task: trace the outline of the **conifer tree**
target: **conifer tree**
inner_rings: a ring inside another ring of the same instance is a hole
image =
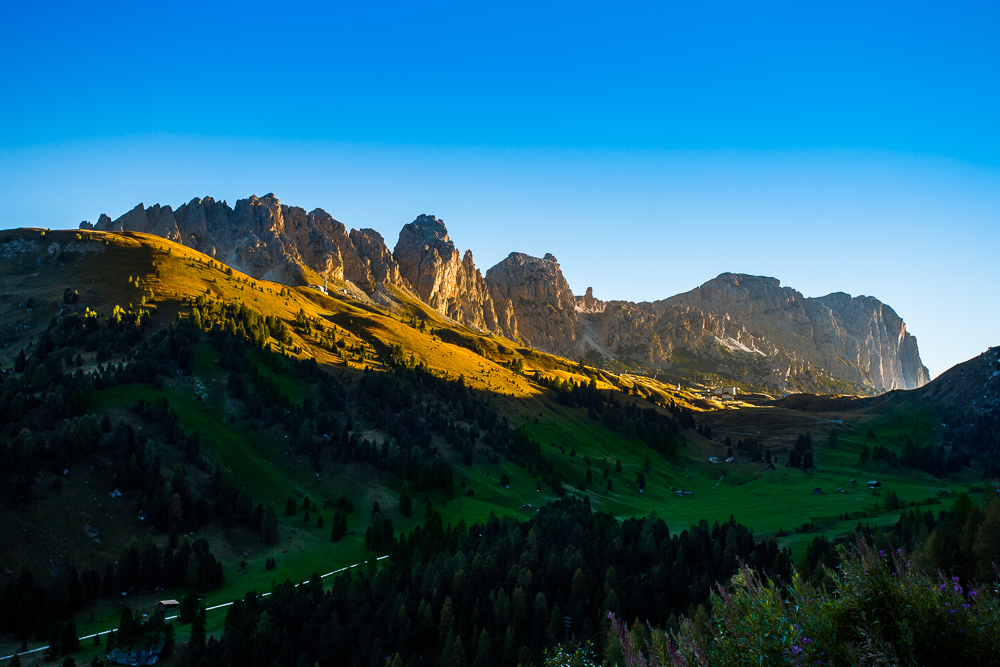
[[[261,524],[261,538],[266,544],[273,545],[278,543],[278,522],[274,505],[268,504],[264,511]]]
[[[205,647],[206,639],[206,632],[207,616],[205,608],[200,605],[198,611],[191,626],[191,633],[189,643],[189,650],[194,649],[199,653]]]
[[[411,515],[412,509],[412,496],[409,483],[408,482],[404,482],[401,489],[400,494],[399,508],[402,515],[408,517]]]
[[[80,646],[74,619],[70,619],[63,627],[61,642],[61,650],[63,654],[75,653],[80,650]]]

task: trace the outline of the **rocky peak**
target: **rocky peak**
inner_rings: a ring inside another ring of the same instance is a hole
[[[804,300],[803,307],[813,326],[813,338],[822,364],[830,369],[837,360],[848,359],[855,364],[860,372],[856,380],[880,390],[911,389],[921,387],[930,381],[929,371],[920,360],[916,338],[907,332],[905,323],[892,308],[872,297],[865,296],[853,297],[842,292]]]
[[[575,297],[577,311],[592,312],[602,312],[604,309],[606,304],[593,296],[593,287],[588,287],[584,295]]]
[[[801,294],[790,288],[782,288],[778,279],[768,277],[731,273],[724,273],[689,292],[674,296],[656,303],[666,306],[684,306],[698,308],[706,305],[715,310],[723,309],[748,316],[756,310],[780,309],[803,298]]]
[[[716,359],[725,376],[742,367],[752,376],[733,376],[736,380],[793,388],[824,374],[831,379],[811,388],[818,391],[844,381],[856,386],[866,386],[879,391],[918,387],[928,381],[928,372],[919,359],[915,339],[906,332],[904,323],[890,307],[870,297],[852,297],[842,292],[810,299],[770,277],[725,273],[690,291],[652,304],[637,304],[635,308],[606,308],[601,316],[587,315],[583,325],[591,339],[599,342],[612,357],[628,350],[645,350],[647,346],[663,349],[668,357],[673,350],[686,349],[696,357]],[[737,357],[744,360],[735,365],[728,361]],[[641,362],[648,363],[649,355],[642,353]]]
[[[402,274],[422,300],[438,310],[447,311],[446,302],[452,297],[461,265],[459,252],[450,240],[444,223],[433,216],[420,215],[412,222],[404,226],[400,232],[393,254]]]
[[[280,241],[280,237],[285,231],[281,204],[273,194],[268,194],[261,198],[253,195],[246,199],[238,200],[232,216],[246,225],[250,225],[251,230],[259,235],[266,235],[272,240]]]
[[[421,214],[412,222],[405,225],[400,233],[400,239],[411,237],[419,239],[429,246],[454,249],[454,246],[450,240],[444,221],[438,219],[433,215]]]
[[[157,234],[192,247],[252,276],[292,284],[305,284],[305,268],[335,278],[351,281],[367,292],[374,292],[384,281],[403,286],[396,264],[379,234],[373,230],[347,231],[345,226],[320,208],[307,214],[303,208],[284,206],[270,193],[262,197],[252,196],[237,201],[233,209],[225,201],[217,202],[212,197],[196,198],[174,211],[168,206],[146,208],[141,204],[114,221],[103,213],[95,228],[100,231],[136,231]]]
[[[577,320],[574,297],[554,256],[549,254],[539,258],[515,252],[489,270],[485,279],[495,304],[502,332],[510,338],[522,338],[532,345],[546,351],[557,353],[574,349],[577,336]]]
[[[368,292],[374,291],[378,285],[387,284],[399,287],[407,286],[402,279],[398,265],[385,244],[383,237],[375,229],[365,228],[350,231],[349,237],[362,265],[367,268],[362,279],[369,281],[363,289]],[[356,276],[360,281],[363,276]]]
[[[401,229],[393,254],[402,276],[420,299],[443,314],[465,324],[492,331],[498,330],[492,299],[480,273],[476,268],[470,250],[462,257],[450,239],[444,222],[431,215],[422,214]]]

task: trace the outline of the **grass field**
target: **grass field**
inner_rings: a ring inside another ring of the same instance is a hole
[[[674,461],[667,461],[642,444],[609,432],[587,418],[583,410],[573,410],[550,404],[551,418],[542,417],[537,424],[530,419],[525,428],[545,445],[561,444],[568,454],[545,446],[543,451],[554,452],[557,468],[571,480],[583,480],[587,466],[583,457],[591,459],[595,482],[601,481],[604,463],[608,462],[614,489],[610,494],[597,482],[587,490],[592,505],[624,518],[654,512],[676,532],[702,520],[725,521],[731,516],[752,528],[759,536],[789,531],[807,522],[816,523],[831,535],[852,531],[858,519],[844,521],[839,518],[847,512],[854,518],[864,512],[873,521],[894,521],[900,512],[884,512],[885,498],[894,490],[903,503],[942,503],[943,510],[959,492],[975,492],[981,482],[975,473],[941,480],[925,473],[903,469],[863,469],[856,467],[860,445],[843,436],[835,450],[821,444],[816,447],[817,468],[807,472],[782,465],[770,470],[762,463],[731,464],[707,462],[710,454],[722,459],[725,447],[687,431],[688,444]],[[918,432],[918,425],[928,428],[926,416],[916,416],[911,429],[910,421],[898,415],[893,423],[902,432]],[[647,486],[641,495],[634,489],[634,480],[648,456],[652,469],[645,474]],[[867,488],[866,481],[877,478],[883,485],[877,492]],[[895,433],[887,423],[876,426],[877,432]],[[614,473],[614,460],[622,461],[622,474]],[[677,496],[674,489],[693,491],[693,495]],[[820,488],[823,494],[813,494],[813,488]],[[573,447],[577,456],[568,456]]]

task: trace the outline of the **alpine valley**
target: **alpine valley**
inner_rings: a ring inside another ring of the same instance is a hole
[[[208,665],[397,665],[685,664],[740,664],[741,654],[769,664],[988,664],[999,659],[1000,604],[994,590],[1000,556],[1000,447],[1000,347],[991,349],[932,380],[900,315],[874,297],[836,293],[812,299],[770,277],[725,273],[685,293],[642,304],[573,294],[553,254],[539,258],[515,252],[483,273],[435,216],[421,215],[403,226],[391,250],[378,231],[350,229],[321,209],[308,212],[267,195],[226,203],[207,197],[177,207],[145,206],[71,230],[23,228],[0,232],[0,532],[0,657],[22,665],[46,662]]]

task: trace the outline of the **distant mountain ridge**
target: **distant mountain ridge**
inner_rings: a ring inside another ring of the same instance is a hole
[[[917,388],[927,383],[930,375],[920,360],[917,342],[895,311],[875,298],[837,293],[810,299],[773,278],[726,273],[686,293],[653,302],[599,301],[589,287],[584,296],[574,296],[553,254],[540,258],[514,252],[482,275],[469,250],[462,255],[451,240],[443,221],[425,214],[403,227],[391,252],[380,234],[372,229],[351,230],[322,209],[306,210],[281,204],[273,194],[237,200],[235,208],[206,196],[173,209],[169,206],[136,207],[114,221],[102,214],[96,225],[81,222],[81,227],[107,231],[135,231],[155,234],[188,245],[250,275],[291,284],[308,284],[307,270],[345,284],[360,297],[391,308],[395,302],[392,289],[407,290],[440,313],[470,327],[496,333],[546,351],[600,365],[615,365],[679,378],[740,383],[780,391],[882,391]]]
[[[836,293],[816,298],[807,298],[773,278],[726,273],[689,292],[651,303],[612,302],[599,309],[595,299],[587,308],[586,297],[578,300],[584,330],[591,332],[591,338],[605,342],[616,357],[647,353],[640,343],[645,339],[657,343],[648,347],[652,365],[662,367],[674,356],[716,360],[722,374],[750,383],[811,390],[832,388],[836,383],[822,377],[825,372],[837,380],[881,390],[918,388],[930,380],[928,371],[920,360],[916,338],[906,331],[905,323],[890,307],[873,298]]]

